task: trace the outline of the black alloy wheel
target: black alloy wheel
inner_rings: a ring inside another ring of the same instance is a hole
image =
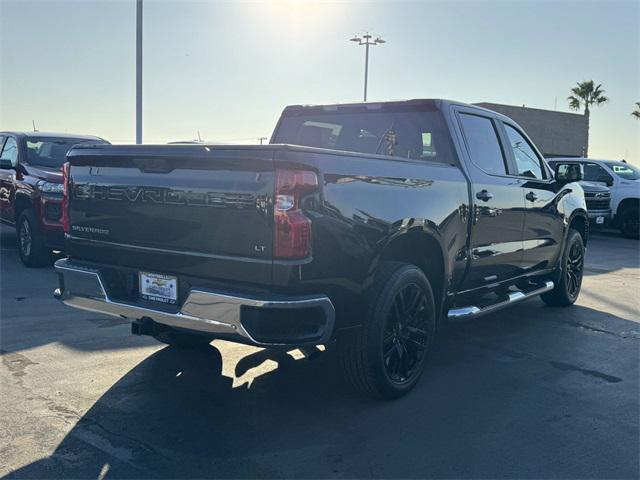
[[[424,370],[436,330],[436,304],[430,282],[423,271],[415,265],[387,260],[380,265],[374,279],[373,284],[366,295],[366,314],[362,317],[362,326],[346,329],[337,337],[338,351],[346,379],[356,390],[370,397],[391,399],[403,396],[415,386]]]
[[[554,280],[555,284],[554,289],[541,295],[542,300],[548,305],[565,307],[573,304],[577,299],[580,292],[584,271],[585,249],[583,237],[577,230],[571,229],[568,234],[565,243],[562,258],[558,267],[557,274]]]
[[[584,263],[584,247],[578,242],[574,242],[571,246],[568,254],[566,264],[566,271],[567,293],[572,298],[577,298],[580,290],[583,275]]]
[[[426,351],[428,340],[428,312],[426,308],[427,297],[417,284],[413,283],[407,285],[396,294],[386,320],[382,344],[385,373],[392,383],[403,384],[412,381],[418,370]]]

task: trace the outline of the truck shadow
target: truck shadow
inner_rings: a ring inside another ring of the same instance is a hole
[[[160,478],[405,477],[598,477],[638,477],[638,390],[637,337],[638,324],[609,316],[600,330],[564,323],[552,308],[549,320],[531,314],[520,317],[517,310],[510,320],[495,315],[473,325],[449,326],[443,330],[426,374],[414,392],[395,402],[370,401],[349,393],[342,381],[336,355],[329,351],[313,361],[295,360],[283,353],[259,351],[241,359],[235,367],[239,376],[266,361],[278,367],[235,386],[232,377],[223,375],[223,357],[216,346],[188,351],[167,347],[153,353],[114,384],[80,419],[67,411],[65,420],[76,423],[52,455],[9,474],[10,478]],[[613,360],[600,359],[612,351],[616,351]]]

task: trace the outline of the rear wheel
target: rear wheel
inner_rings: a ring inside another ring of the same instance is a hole
[[[186,349],[203,348],[209,345],[212,340],[206,336],[184,332],[171,330],[161,331],[152,336],[160,342],[179,348]]]
[[[51,249],[47,247],[41,230],[33,210],[29,208],[20,213],[17,224],[17,245],[20,258],[24,265],[28,267],[41,267],[51,264],[53,257]]]
[[[566,240],[561,262],[559,279],[554,289],[549,292],[542,294],[541,298],[547,305],[556,306],[571,306],[577,299],[580,292],[583,275],[585,251],[584,243],[582,237],[578,231],[571,229]]]
[[[620,230],[623,235],[628,238],[638,239],[640,236],[640,212],[638,207],[628,207],[623,210],[621,215],[620,222]]]
[[[404,395],[416,385],[424,369],[427,357],[435,334],[436,318],[434,297],[429,281],[421,270],[413,265],[394,262],[385,262],[381,266],[368,296],[368,315],[362,327],[350,331],[338,339],[339,354],[347,380],[358,390],[368,395],[390,399]]]

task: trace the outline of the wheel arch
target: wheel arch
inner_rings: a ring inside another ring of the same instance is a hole
[[[420,268],[428,279],[433,291],[437,312],[437,319],[441,316],[443,303],[445,296],[446,279],[448,274],[445,252],[439,237],[436,233],[427,228],[416,227],[402,232],[397,232],[386,241],[373,264],[373,274],[380,262],[389,261],[398,261],[412,264]]]
[[[15,197],[14,216],[14,220],[17,225],[17,223],[21,213],[25,210],[33,207],[33,203],[31,198],[27,195],[23,193],[18,192]]]
[[[588,216],[586,211],[581,209],[573,212],[568,222],[568,228],[566,229],[564,241],[566,242],[567,237],[570,230],[574,229],[578,231],[582,237],[583,242],[586,248],[588,242],[589,230],[589,221]]]
[[[616,212],[616,216],[618,217],[622,215],[624,211],[628,208],[634,207],[638,208],[640,205],[640,199],[638,198],[626,198],[619,203]]]

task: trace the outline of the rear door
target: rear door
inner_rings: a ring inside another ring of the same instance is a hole
[[[474,205],[470,239],[471,253],[470,269],[462,288],[469,289],[480,287],[516,276],[520,272],[522,260],[522,240],[525,209],[521,190],[522,180],[508,176],[507,155],[501,140],[496,120],[475,110],[459,107],[456,112],[462,130],[468,156],[467,164],[472,183],[472,198]]]
[[[521,180],[521,191],[524,198],[526,213],[523,232],[523,247],[524,251],[522,260],[525,271],[541,270],[552,267],[560,252],[564,231],[564,220],[557,207],[558,196],[555,180],[539,154],[533,145],[523,132],[514,124],[502,122],[506,139],[508,143],[508,152],[510,159],[510,172]]]

